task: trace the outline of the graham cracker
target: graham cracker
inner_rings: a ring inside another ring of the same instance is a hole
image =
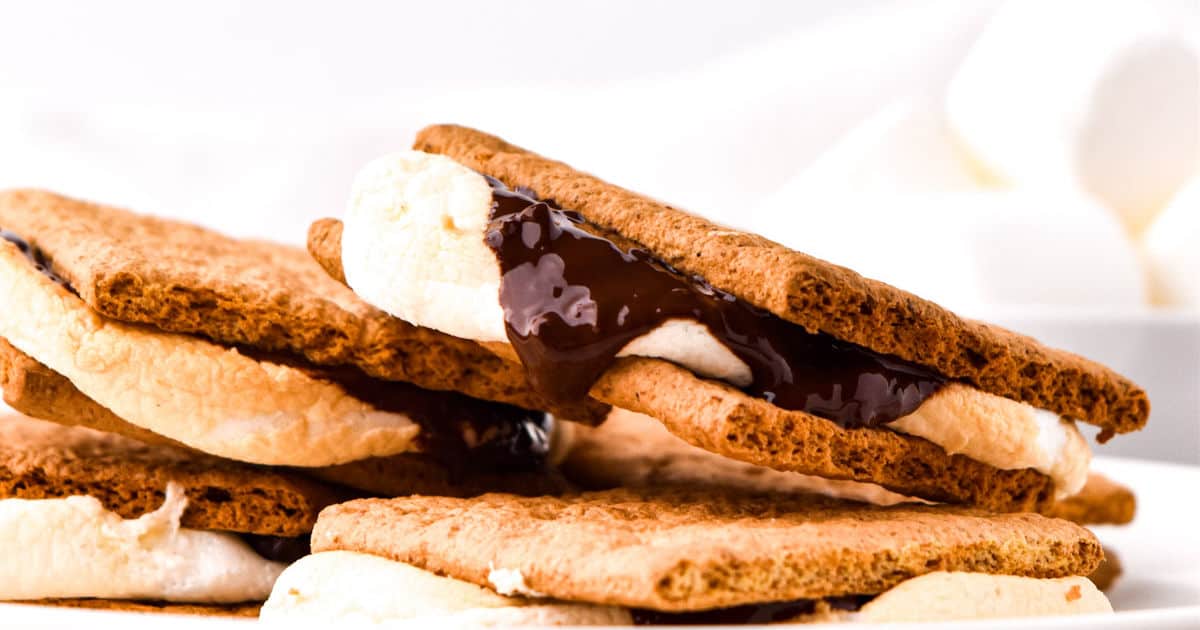
[[[1052,504],[1047,513],[1052,516],[1080,523],[1094,525],[1123,525],[1132,522],[1136,512],[1136,497],[1130,489],[1098,473],[1091,473],[1085,486],[1078,494]]]
[[[0,498],[42,499],[86,495],[97,498],[107,509],[127,518],[135,518],[161,507],[169,481],[177,482],[184,488],[189,502],[181,520],[184,527],[286,537],[299,536],[310,532],[321,508],[348,497],[347,493],[289,472],[251,466],[165,446],[149,445],[116,435],[73,426],[65,426],[16,415],[0,416]]]
[[[53,599],[33,601],[5,602],[10,603],[102,610],[120,612],[149,613],[226,617],[257,618],[262,603],[222,604],[192,604],[103,599],[73,598],[75,599]]]
[[[1054,500],[1054,481],[1049,477],[1032,469],[1002,470],[961,455],[948,455],[942,448],[926,440],[881,428],[846,429],[826,419],[803,412],[783,409],[723,383],[701,378],[684,368],[658,359],[631,357],[619,359],[593,386],[589,395],[615,408],[630,410],[656,418],[675,435],[704,450],[757,466],[829,478],[873,483],[905,495],[939,502],[971,504],[998,511],[1042,511]],[[309,244],[310,252],[327,269],[340,259],[337,221],[325,220]],[[506,344],[489,344],[495,354],[515,363],[517,359]]]
[[[1100,564],[1088,577],[1096,586],[1100,590],[1107,591],[1114,585],[1117,580],[1123,573],[1123,566],[1118,556],[1111,548],[1103,547],[1104,559]]]
[[[473,499],[434,497],[357,500],[325,508],[313,532],[313,552],[349,549],[416,565],[429,571],[486,586],[492,569],[518,570],[527,589],[556,599],[669,611],[697,610],[794,599],[880,593],[907,579],[934,571],[966,571],[1048,578],[1089,574],[1102,559],[1101,547],[1090,532],[1071,523],[1034,514],[995,514],[947,506],[872,506],[814,496],[753,495],[677,487],[614,490],[557,497],[526,498],[494,493]]]
[[[615,409],[599,427],[573,427],[568,434],[566,455],[560,467],[569,479],[590,490],[627,487],[683,485],[757,493],[818,494],[885,505],[922,500],[891,492],[874,485],[814,477],[757,466],[717,455],[691,445],[671,434],[653,418],[625,410]],[[1068,498],[1044,505],[1042,514],[1071,521],[1081,525],[1124,524],[1133,520],[1135,501],[1132,491],[1097,473],[1091,473],[1082,491]]]
[[[415,138],[414,149],[446,155],[474,170],[497,178],[509,187],[526,187],[568,209],[580,212],[590,223],[614,232],[644,248],[685,273],[704,277],[709,283],[810,331],[820,331],[880,353],[895,356],[931,368],[950,379],[966,382],[990,393],[1017,400],[1101,427],[1100,441],[1144,427],[1149,414],[1149,397],[1137,385],[1107,367],[996,326],[962,318],[930,301],[755,235],[721,226],[634,192],[628,191],[479,131],[451,124],[427,127]]]
[[[475,344],[401,321],[363,302],[352,291],[329,277],[302,249],[269,242],[238,240],[198,226],[77,200],[39,190],[0,191],[0,226],[21,236],[46,254],[55,273],[66,279],[83,300],[98,313],[122,321],[147,324],[166,331],[202,335],[223,344],[245,345],[263,351],[292,353],[320,365],[352,365],[377,378],[411,382],[427,389],[458,391],[477,398],[504,402],[531,409],[550,409],[562,416],[596,423],[608,409],[595,402],[555,407],[529,388],[523,370],[501,360]]]
[[[466,473],[455,471],[423,454],[407,453],[388,457],[372,458],[335,466],[303,470],[303,472],[315,478],[363,491],[378,497],[396,497],[417,494],[458,497],[468,497],[493,492],[503,492],[527,496],[561,494],[574,488],[561,474],[554,470],[519,472],[486,472]]]

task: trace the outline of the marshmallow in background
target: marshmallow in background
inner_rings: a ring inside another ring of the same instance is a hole
[[[887,192],[912,193],[979,189],[979,183],[964,161],[960,149],[956,146],[939,104],[931,99],[909,98],[897,101],[877,111],[836,143],[815,162],[786,184],[786,196],[792,198],[852,192]]]
[[[1119,0],[1101,2],[1012,0],[1000,8],[950,83],[946,106],[952,126],[985,174],[1005,185],[1079,186],[1118,212],[1130,232],[1139,233],[1195,169],[1200,155],[1200,64],[1195,46],[1150,4]]]
[[[1184,186],[1168,206],[1155,220],[1147,230],[1142,240],[1142,250],[1149,269],[1153,297],[1157,303],[1169,306],[1200,308],[1200,174]]]
[[[1078,191],[1060,189],[1032,191],[974,191],[935,193],[847,193],[820,197],[776,195],[753,215],[753,228],[774,240],[932,300],[966,315],[985,316],[993,305],[1139,308],[1145,302],[1146,286],[1133,244],[1108,210]]]

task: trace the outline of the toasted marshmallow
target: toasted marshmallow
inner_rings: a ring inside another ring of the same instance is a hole
[[[235,603],[265,599],[285,565],[264,559],[233,534],[180,528],[180,519],[188,501],[181,487],[173,482],[167,485],[166,498],[160,509],[128,521],[105,509],[97,499],[87,496],[39,500],[0,499],[0,600],[37,600],[55,598],[99,598],[201,603]]]
[[[90,309],[83,301],[36,270],[13,244],[0,240],[0,303],[22,305],[0,316],[0,332],[12,345],[69,379],[81,392],[127,421],[201,451],[241,461],[268,465],[323,466],[410,451],[421,428],[406,415],[381,411],[349,395],[340,386],[313,378],[294,368],[253,359],[197,337],[157,331],[104,318]]]
[[[1152,294],[1157,303],[1168,306],[1188,307],[1194,309],[1200,308],[1200,174],[1185,186],[1151,225],[1142,239],[1142,252],[1150,270]]]
[[[1054,479],[1057,498],[1064,498],[1080,491],[1086,482],[1091,458],[1090,448],[1074,422],[1063,419],[1051,412],[1005,398],[983,394],[974,388],[956,382],[946,385],[923,403],[917,410],[890,423],[889,428],[927,439],[939,445],[950,454],[958,453],[1001,469],[1033,468]]]
[[[508,342],[499,298],[500,266],[484,239],[491,212],[491,191],[484,177],[447,157],[411,151],[381,158],[366,166],[356,179],[344,223],[342,255],[347,282],[364,300],[406,321],[476,341]],[[1072,494],[1084,485],[1090,452],[1074,424],[1024,404],[960,385],[951,385],[928,400],[912,415],[887,425],[997,467],[1007,469],[1034,468],[1054,478],[1060,495]],[[670,319],[654,331],[630,342],[617,356],[641,356],[669,360],[703,376],[745,386],[752,378],[748,367],[697,322]]]
[[[1019,0],[1002,5],[949,84],[946,106],[951,125],[986,177],[1000,184],[1049,186],[1078,185],[1119,212],[1127,228],[1137,234],[1200,164],[1200,58],[1192,43],[1170,28],[1150,4],[1129,1],[1049,3]]]
[[[613,607],[553,601],[535,601],[518,597],[509,597],[461,580],[439,576],[411,565],[367,554],[344,551],[326,551],[302,558],[282,573],[261,613],[261,619],[268,622],[327,621],[355,625],[371,624],[388,626],[427,627],[433,625],[457,627],[584,625],[629,625],[633,622],[627,610]]]

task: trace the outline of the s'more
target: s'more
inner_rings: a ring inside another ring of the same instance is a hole
[[[5,403],[32,417],[120,434],[145,443],[170,446],[255,465],[295,468],[315,477],[377,495],[478,493],[491,488],[522,492],[524,483],[541,484],[550,424],[542,409],[557,409],[530,388],[520,368],[473,344],[387,316],[329,277],[304,250],[270,242],[235,239],[206,228],[35,190],[0,192],[0,363]],[[583,417],[603,404],[589,402],[571,409]]]
[[[1085,488],[1091,454],[1079,424],[1098,426],[1100,442],[1143,428],[1149,415],[1148,397],[1136,384],[1102,365],[989,324],[963,318],[934,303],[750,233],[721,226],[475,130],[443,124],[419,132],[412,150],[375,159],[358,173],[342,220],[321,220],[310,229],[309,249],[331,275],[345,281],[363,300],[403,321],[479,344],[523,368],[537,393],[561,404],[592,400],[653,417],[677,437],[707,452],[773,470],[872,484],[903,496],[1001,511],[1045,510]]]

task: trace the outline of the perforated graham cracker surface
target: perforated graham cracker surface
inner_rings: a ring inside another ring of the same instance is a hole
[[[1031,514],[998,515],[947,506],[898,506],[882,508],[815,497],[754,495],[679,488],[593,492],[557,498],[492,494],[472,499],[433,497],[357,500],[324,509],[313,534],[313,551],[346,550],[375,554],[487,587],[492,569],[519,570],[526,589],[558,599],[671,611],[695,610],[792,599],[879,593],[911,577],[939,570],[983,572],[1046,578],[1089,574],[1101,560],[1101,548],[1091,533],[1072,523]]]
[[[246,465],[164,446],[148,445],[123,437],[79,427],[69,427],[12,414],[0,417],[0,498],[46,499],[82,495],[95,497],[108,509],[126,518],[135,518],[161,507],[169,481],[183,486],[189,502],[181,520],[185,527],[289,537],[309,533],[320,509],[348,497],[346,493],[292,473]]]

